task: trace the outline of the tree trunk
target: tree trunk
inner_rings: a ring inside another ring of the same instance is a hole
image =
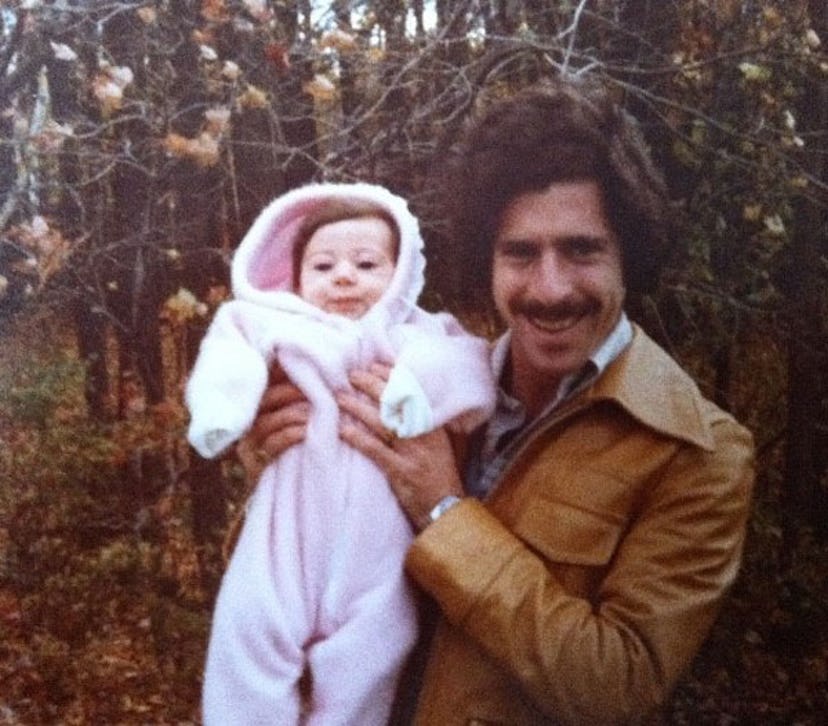
[[[822,201],[802,195],[796,202],[796,227],[793,234],[790,271],[788,280],[790,333],[788,353],[788,400],[785,487],[794,518],[802,518],[813,524],[823,526],[828,519],[824,477],[826,463],[817,453],[824,448],[825,426],[820,427],[820,416],[824,411],[822,403],[827,394],[824,372],[828,366],[828,328],[825,321],[825,274],[821,274],[823,257],[828,250],[826,235],[828,216]],[[807,78],[798,117],[800,128],[817,136],[828,127],[828,82],[815,74]],[[810,0],[811,25],[823,39],[828,29],[828,10],[823,0]],[[803,164],[813,176],[824,181],[828,178],[824,155],[810,153],[803,157]]]
[[[74,319],[76,337],[80,359],[85,365],[85,378],[84,393],[89,417],[99,421],[105,421],[108,417],[107,403],[110,391],[106,352],[106,327],[100,315],[96,314],[82,298],[75,302],[76,307]]]

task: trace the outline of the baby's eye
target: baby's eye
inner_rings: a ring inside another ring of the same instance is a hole
[[[372,260],[363,260],[358,262],[357,267],[361,270],[372,270],[377,267],[377,263]]]
[[[325,272],[330,271],[333,267],[332,263],[328,262],[318,262],[313,265],[313,269],[318,272]]]

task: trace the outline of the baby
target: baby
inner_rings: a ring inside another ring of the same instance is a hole
[[[318,184],[299,188],[280,197],[262,212],[238,247],[232,263],[233,300],[221,305],[204,340],[185,394],[192,418],[187,438],[204,457],[216,456],[241,437],[252,424],[272,363],[277,362],[311,402],[311,412],[305,442],[290,449],[264,470],[249,503],[244,525],[222,583],[215,610],[205,673],[203,713],[205,724],[385,724],[388,718],[399,672],[418,634],[415,607],[402,566],[413,532],[379,468],[339,440],[335,391],[349,388],[347,372],[379,359],[394,364],[380,402],[383,425],[401,437],[415,436],[445,424],[454,431],[469,431],[487,419],[495,401],[486,342],[467,334],[451,315],[428,313],[415,304],[424,283],[423,243],[417,222],[402,199],[379,186],[367,184]],[[299,682],[304,674],[311,685],[306,703],[300,696]]]

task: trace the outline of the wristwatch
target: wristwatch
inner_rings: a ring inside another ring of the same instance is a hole
[[[428,520],[429,524],[433,523],[447,511],[460,502],[461,498],[455,495],[447,495],[440,500],[431,510],[428,515]]]

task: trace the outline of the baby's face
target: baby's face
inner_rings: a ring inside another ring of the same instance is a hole
[[[394,273],[394,236],[388,224],[380,218],[367,217],[334,222],[318,228],[308,242],[302,258],[299,280],[299,295],[308,302],[328,312],[354,319],[361,317],[378,301],[390,283]]]

